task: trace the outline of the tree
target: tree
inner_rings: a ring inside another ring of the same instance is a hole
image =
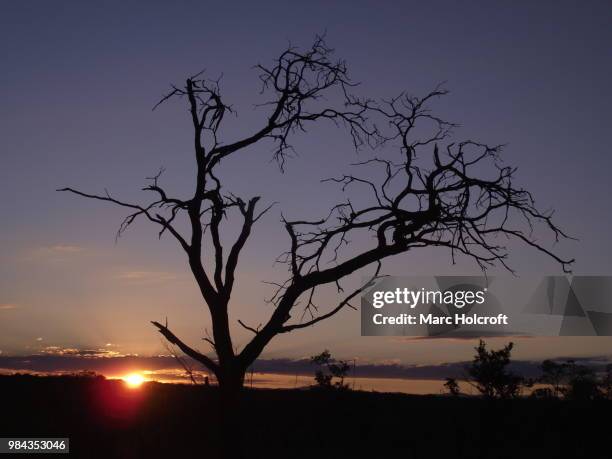
[[[563,392],[564,385],[568,375],[568,363],[557,363],[551,360],[544,360],[541,365],[542,374],[539,379],[539,383],[550,385],[552,389],[551,394],[552,396],[557,397]]]
[[[605,368],[605,372],[603,373],[602,378],[600,385],[603,397],[609,400],[612,400],[612,364],[608,364]]]
[[[501,164],[502,148],[473,141],[449,142],[454,125],[430,113],[430,103],[448,92],[440,86],[421,98],[401,94],[393,99],[377,101],[355,95],[355,84],[349,77],[345,61],[335,59],[332,51],[319,36],[308,50],[289,47],[269,66],[257,65],[265,99],[262,106],[269,110],[259,129],[232,140],[226,140],[227,115],[235,111],[222,97],[219,82],[198,74],[187,78],[185,84],[172,87],[156,106],[176,97],[186,101],[193,130],[195,184],[192,196],[174,197],[160,185],[161,171],[142,189],[156,196],[149,204],[128,203],[107,193],[91,194],[71,188],[60,189],[88,198],[109,202],[129,210],[118,231],[118,237],[139,217],[159,225],[161,235],[170,234],[186,254],[188,263],[212,319],[212,338],[205,338],[215,351],[212,357],[183,342],[165,323],[151,322],[168,341],[213,372],[222,388],[235,393],[242,385],[246,371],[275,336],[314,325],[346,308],[369,284],[359,287],[325,312],[317,312],[316,293],[322,285],[335,285],[342,294],[341,282],[357,271],[373,267],[372,280],[379,274],[383,259],[423,247],[449,248],[453,262],[458,253],[472,258],[482,269],[500,262],[506,269],[507,248],[499,242],[500,237],[517,239],[559,262],[566,272],[573,260],[565,260],[537,242],[532,229],[539,222],[557,239],[567,237],[551,220],[551,213],[538,211],[529,192],[513,185],[514,168]],[[289,274],[272,297],[273,311],[260,328],[237,321],[254,336],[241,350],[235,348],[232,338],[229,311],[239,257],[255,225],[272,206],[259,207],[260,196],[244,199],[225,190],[220,166],[228,157],[244,154],[255,144],[269,143],[282,172],[292,151],[291,138],[318,123],[330,122],[347,131],[356,149],[385,152],[385,157],[373,156],[355,167],[379,167],[383,177],[378,181],[349,174],[331,179],[347,192],[351,186],[364,186],[372,192],[372,201],[359,205],[350,197],[332,207],[325,217],[317,221],[281,218],[288,236],[289,248],[278,260],[287,264]],[[366,231],[373,235],[369,247],[349,245],[350,236]],[[239,229],[237,237],[227,245],[227,228]],[[180,220],[186,220],[188,230],[183,232]]]
[[[481,394],[488,398],[500,398],[504,399],[517,397],[520,393],[521,388],[526,382],[522,377],[507,370],[507,366],[511,363],[511,352],[514,346],[511,342],[499,350],[487,350],[485,342],[480,339],[479,344],[475,349],[477,351],[472,363],[468,368],[468,373],[472,379],[472,383]]]
[[[311,362],[321,368],[315,372],[315,380],[319,387],[325,388],[348,389],[348,385],[345,384],[344,381],[350,369],[349,361],[337,360],[332,358],[331,354],[327,349],[320,354],[311,357]],[[333,378],[337,378],[337,381],[333,382]]]
[[[605,398],[610,399],[612,395],[612,364],[608,364],[603,370],[599,376],[595,370],[584,365],[580,365],[573,360],[568,360],[563,363],[557,363],[550,360],[546,360],[541,364],[542,374],[538,381],[551,386],[551,396],[558,397],[562,395],[567,399],[572,400],[591,400],[601,398]]]
[[[445,380],[444,386],[448,393],[449,394],[453,396],[458,396],[461,394],[459,385],[456,379],[451,377],[446,377]]]
[[[567,378],[567,383],[562,389],[565,398],[569,400],[583,401],[601,398],[603,394],[598,383],[596,375],[593,369],[583,365],[578,364],[573,360],[568,360],[566,364]]]

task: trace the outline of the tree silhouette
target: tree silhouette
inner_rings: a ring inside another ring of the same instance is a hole
[[[594,370],[586,366],[578,364],[573,360],[568,360],[566,364],[567,382],[562,391],[565,398],[569,400],[579,400],[581,401],[599,399],[603,395]]]
[[[357,271],[372,266],[374,279],[380,272],[382,259],[423,247],[446,247],[454,261],[456,254],[470,257],[483,269],[499,262],[509,270],[504,239],[517,239],[557,261],[566,272],[573,260],[563,259],[536,241],[534,225],[541,224],[557,239],[567,237],[551,220],[551,213],[538,211],[529,192],[513,185],[514,168],[501,164],[502,147],[472,141],[450,142],[451,131],[454,125],[432,114],[429,104],[448,92],[440,86],[421,98],[402,94],[391,99],[378,101],[354,95],[356,84],[349,78],[345,61],[334,59],[333,52],[320,36],[306,51],[289,46],[270,66],[257,65],[265,99],[261,107],[269,110],[259,129],[233,140],[225,139],[227,115],[235,110],[222,99],[219,82],[198,74],[187,78],[184,85],[174,86],[158,105],[174,97],[186,100],[193,129],[196,183],[192,196],[174,197],[160,185],[160,173],[152,178],[144,190],[157,196],[147,204],[128,203],[106,193],[93,195],[69,187],[60,190],[118,205],[130,210],[118,229],[118,237],[140,216],[160,226],[160,236],[169,232],[187,255],[188,263],[212,319],[212,338],[205,338],[214,349],[214,357],[199,351],[178,338],[166,323],[152,322],[168,341],[213,372],[222,388],[236,392],[243,384],[245,372],[275,336],[314,325],[348,307],[367,285],[354,290],[325,312],[319,310],[315,300],[317,289],[331,283],[342,293],[340,281]],[[330,122],[347,131],[356,149],[384,152],[385,157],[373,156],[355,166],[380,168],[382,178],[378,181],[349,174],[331,179],[347,191],[355,185],[371,190],[371,202],[359,206],[351,197],[335,205],[322,220],[282,219],[289,241],[288,250],[278,259],[288,265],[288,278],[280,283],[272,299],[274,310],[260,328],[237,322],[254,335],[240,351],[232,343],[229,309],[240,255],[256,223],[272,206],[259,208],[260,197],[241,198],[225,190],[219,166],[228,157],[243,154],[253,145],[266,142],[273,147],[273,155],[282,170],[292,151],[291,139],[316,123]],[[349,243],[350,236],[366,231],[374,236],[367,247]],[[229,246],[223,238],[227,225],[240,230],[237,237]],[[182,217],[188,222],[186,233],[178,223]]]
[[[602,398],[612,399],[612,364],[609,364],[599,372],[595,369],[579,364],[574,360],[570,359],[563,363],[559,363],[549,360],[545,360],[541,366],[542,374],[538,380],[539,383],[550,385],[552,389],[541,389],[542,391],[547,390],[550,392],[550,396],[557,398],[561,396],[569,400],[590,400]]]
[[[480,339],[479,344],[475,349],[476,351],[473,361],[467,369],[469,375],[472,379],[471,384],[484,396],[488,398],[500,398],[504,399],[517,397],[520,393],[521,388],[526,382],[524,378],[507,370],[507,366],[511,363],[511,352],[514,346],[511,342],[499,350],[487,350],[485,342]]]
[[[451,377],[446,377],[445,380],[444,387],[447,391],[449,395],[455,396],[459,396],[461,393],[459,385],[456,379]]]
[[[601,391],[603,396],[608,400],[612,400],[612,363],[605,366],[605,371],[602,377],[601,386]]]
[[[334,359],[328,349],[321,353],[311,357],[311,362],[320,368],[315,373],[315,380],[320,388],[348,389],[348,385],[344,383],[350,369],[348,361]],[[334,377],[338,381],[333,382]]]
[[[551,396],[558,397],[563,393],[563,389],[566,383],[570,366],[568,363],[558,363],[552,360],[547,359],[542,362],[541,367],[542,374],[540,377],[538,382],[552,386],[551,387]]]

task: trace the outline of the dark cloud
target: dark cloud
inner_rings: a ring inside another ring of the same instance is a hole
[[[173,356],[103,356],[92,351],[82,351],[77,354],[54,354],[19,356],[0,356],[0,368],[5,372],[31,371],[36,372],[63,372],[94,371],[106,375],[119,375],[136,370],[156,372],[163,370],[173,373],[184,370]],[[440,380],[449,377],[462,378],[465,374],[465,368],[469,362],[464,361],[431,365],[415,365],[356,363],[355,375],[359,377],[375,378],[422,379]],[[308,359],[263,359],[257,361],[252,370],[257,373],[269,373],[289,375],[312,375],[315,369]],[[539,376],[540,361],[516,361],[511,364],[512,370],[527,377]],[[612,361],[611,357],[599,356],[597,357],[571,358],[576,362],[599,369]],[[554,360],[569,360],[570,358],[561,357]],[[194,370],[199,367],[194,363]]]

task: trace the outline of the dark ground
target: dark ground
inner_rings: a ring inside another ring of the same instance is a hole
[[[236,423],[225,433],[219,425],[220,414],[216,389],[193,386],[147,383],[137,389],[128,389],[121,381],[76,377],[0,376],[0,437],[70,437],[70,457],[97,458],[168,458],[219,457],[221,452],[253,458],[280,457],[334,457],[461,458],[611,458],[612,454],[610,444],[612,403],[599,401],[579,404],[555,400],[524,399],[504,401],[395,394],[306,390],[251,390],[244,393],[239,407],[227,412]]]

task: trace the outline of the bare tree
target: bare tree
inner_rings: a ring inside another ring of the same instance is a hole
[[[314,295],[322,285],[336,285],[341,294],[340,281],[358,270],[373,266],[375,279],[385,258],[423,247],[448,247],[453,260],[458,253],[473,258],[483,270],[498,262],[506,266],[507,250],[499,239],[514,238],[555,259],[566,272],[573,260],[563,259],[536,241],[533,231],[539,222],[557,239],[567,236],[552,222],[550,213],[538,211],[529,192],[512,185],[515,169],[501,164],[501,146],[490,146],[473,141],[449,142],[453,125],[430,113],[430,102],[448,92],[440,87],[421,98],[402,94],[392,99],[377,101],[356,96],[344,60],[336,60],[322,38],[317,38],[310,49],[287,48],[270,66],[256,65],[266,100],[261,106],[269,110],[259,129],[236,140],[224,141],[221,129],[233,108],[222,99],[219,81],[211,81],[199,74],[188,78],[184,85],[174,87],[159,103],[175,98],[186,99],[193,128],[196,183],[192,197],[174,198],[160,185],[160,173],[143,189],[157,196],[147,205],[128,203],[106,194],[90,194],[70,188],[60,190],[126,207],[130,211],[119,227],[118,236],[141,216],[160,226],[160,235],[170,233],[187,254],[189,265],[212,318],[212,337],[205,339],[214,347],[214,358],[184,343],[166,324],[152,322],[169,342],[213,372],[222,388],[233,393],[243,385],[245,372],[275,336],[313,325],[340,312],[368,286],[361,286],[324,312],[317,307]],[[371,191],[371,201],[359,206],[349,198],[333,207],[324,219],[315,221],[282,219],[289,238],[289,248],[278,260],[287,264],[289,275],[279,286],[272,300],[274,308],[264,325],[256,328],[237,321],[254,335],[240,351],[233,346],[228,313],[239,257],[256,223],[271,206],[258,210],[260,197],[243,199],[225,191],[218,167],[227,156],[244,154],[252,145],[268,141],[282,170],[292,153],[291,138],[319,122],[331,122],[349,132],[354,148],[385,153],[355,166],[380,168],[380,181],[348,175],[331,179],[347,191],[353,186],[362,186]],[[349,237],[361,232],[373,234],[368,247],[348,243]],[[230,245],[223,242],[224,225],[239,226],[239,235]],[[179,231],[178,217],[188,220],[188,235]]]

